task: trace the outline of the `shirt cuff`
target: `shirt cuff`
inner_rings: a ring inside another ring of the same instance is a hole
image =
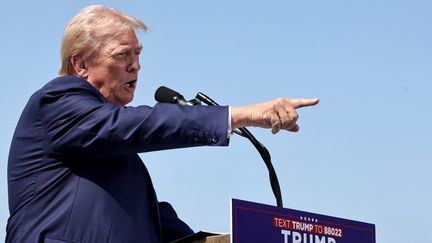
[[[231,106],[229,106],[228,109],[228,123],[227,136],[228,140],[233,134],[232,126],[231,121],[232,121],[231,116]]]

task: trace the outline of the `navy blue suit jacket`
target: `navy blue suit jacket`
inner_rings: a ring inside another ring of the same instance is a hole
[[[191,229],[179,219],[170,204],[158,201],[148,171],[137,153],[151,151],[205,145],[227,145],[228,107],[184,106],[157,103],[154,107],[143,106],[133,107],[118,106],[110,103],[92,86],[84,79],[71,76],[63,76],[53,80],[32,95],[22,114],[13,137],[8,162],[8,180],[10,216],[8,220],[6,242],[74,242],[78,243],[97,242],[168,242],[191,233]]]

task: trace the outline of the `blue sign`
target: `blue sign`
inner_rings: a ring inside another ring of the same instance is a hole
[[[356,221],[301,211],[267,205],[232,199],[231,206],[231,242],[234,243],[375,243],[375,225]]]

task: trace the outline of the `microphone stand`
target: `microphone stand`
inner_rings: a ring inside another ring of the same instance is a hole
[[[278,207],[283,207],[282,196],[277,176],[274,168],[271,162],[271,157],[269,152],[264,145],[257,140],[247,128],[243,127],[238,129],[240,131],[234,130],[233,132],[248,139],[254,146],[257,150],[261,156],[269,172],[269,176],[272,190],[275,197],[276,201]],[[197,94],[195,99],[200,101],[210,106],[218,106],[220,105],[209,97],[204,94],[200,92]]]

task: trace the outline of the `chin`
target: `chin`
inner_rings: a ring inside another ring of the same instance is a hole
[[[123,100],[121,103],[123,104],[121,105],[126,105],[130,103],[131,101],[132,103],[133,97],[131,97],[131,98]]]

